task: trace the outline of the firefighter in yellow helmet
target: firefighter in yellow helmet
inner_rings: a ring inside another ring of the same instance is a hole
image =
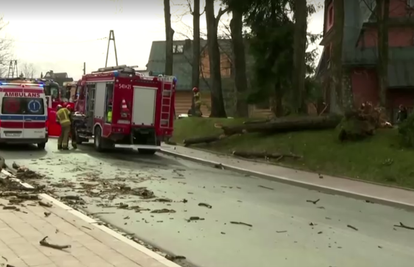
[[[70,112],[66,107],[62,107],[62,105],[58,105],[57,107],[56,118],[56,122],[61,125],[61,133],[58,139],[58,150],[68,150],[69,134],[71,130],[71,127]]]

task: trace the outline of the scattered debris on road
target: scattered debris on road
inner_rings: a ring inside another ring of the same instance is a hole
[[[321,200],[319,199],[315,200],[306,200],[306,202],[311,203],[313,203],[315,205]]]
[[[60,250],[64,249],[71,248],[71,245],[60,245],[52,244],[48,242],[47,241],[48,236],[45,237],[40,241],[39,242],[40,245],[43,246],[51,248]]]
[[[253,225],[247,223],[241,222],[232,221],[229,223],[239,225],[244,225],[249,227],[253,227]]]
[[[177,255],[166,255],[165,258],[167,258],[169,260],[175,262],[173,261],[181,260],[185,260],[186,258],[185,256]]]
[[[209,204],[205,203],[199,203],[198,206],[205,207],[210,209],[213,207]]]
[[[352,229],[356,231],[357,231],[359,230],[355,227],[351,225],[347,225],[347,227]]]
[[[43,200],[42,200],[38,202],[40,206],[46,207],[50,207],[49,208],[53,206],[53,204],[48,202],[46,202]]]
[[[274,190],[274,188],[268,187],[262,185],[258,185],[258,187],[270,190]]]
[[[220,163],[218,164],[216,164],[213,166],[214,168],[224,170],[225,169],[224,166]]]
[[[194,221],[204,220],[206,219],[197,216],[193,216],[191,217],[185,221],[189,222]]]
[[[51,212],[44,212],[45,217],[49,217],[51,214]]]
[[[276,233],[286,233],[287,231],[288,230],[284,230],[280,231],[276,231]]]
[[[3,209],[6,210],[11,210],[20,211],[20,209],[18,207],[10,205],[6,205],[8,206],[4,206]]]
[[[404,225],[401,221],[399,225],[394,225],[394,227],[397,227],[406,229],[410,230],[414,230],[414,227],[409,226],[405,225]]]
[[[165,213],[175,213],[176,211],[172,209],[167,209],[163,208],[165,209],[160,209],[152,210],[151,213],[160,213],[158,214]]]

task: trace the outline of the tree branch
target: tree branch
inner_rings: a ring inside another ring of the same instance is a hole
[[[220,8],[217,16],[216,19],[217,22],[220,21],[220,20],[222,16],[223,15],[230,10],[229,9],[228,7],[224,9]]]

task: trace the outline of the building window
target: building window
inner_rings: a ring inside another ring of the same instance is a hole
[[[174,45],[173,48],[173,54],[180,54],[184,53],[184,45]]]

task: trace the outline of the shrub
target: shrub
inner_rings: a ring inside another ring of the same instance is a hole
[[[398,130],[401,137],[401,141],[403,146],[413,148],[414,146],[414,113],[410,115],[409,115],[407,119],[399,125],[399,129]]]

